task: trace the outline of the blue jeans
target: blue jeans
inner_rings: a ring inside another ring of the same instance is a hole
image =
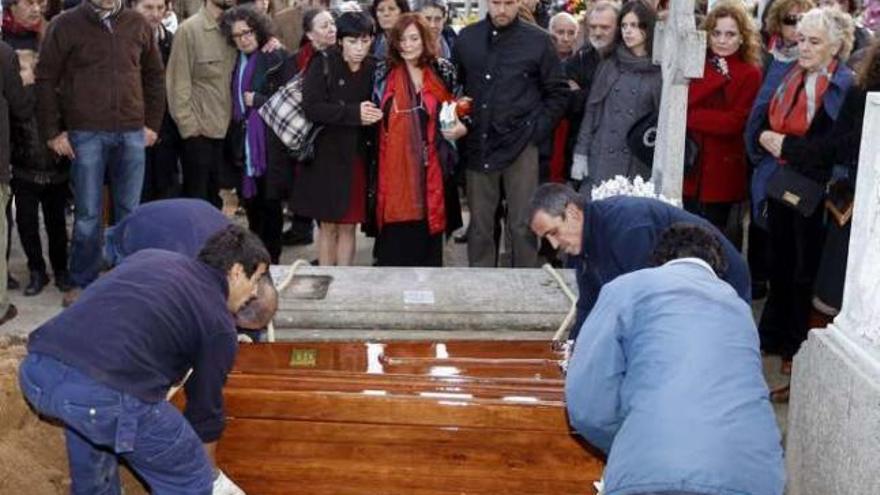
[[[122,458],[147,482],[153,495],[174,494],[211,495],[213,482],[213,471],[201,441],[184,417],[168,402],[149,403],[101,384],[71,367],[46,355],[29,354],[19,368],[19,382],[24,396],[39,413],[60,420],[64,425],[71,480],[71,493],[75,495],[121,495],[121,487],[118,474],[118,457]]]
[[[114,219],[117,223],[138,206],[142,189],[145,161],[143,130],[121,132],[85,131],[69,131],[68,136],[76,158],[72,161],[71,180],[74,189],[75,211],[75,220],[71,245],[69,270],[72,283],[80,287],[85,287],[96,279],[102,267],[101,231],[102,225],[103,188],[105,176],[109,179],[114,209]]]

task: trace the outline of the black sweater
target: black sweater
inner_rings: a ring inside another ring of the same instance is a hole
[[[77,302],[30,334],[28,348],[30,352],[48,355],[75,368],[101,383],[150,403],[164,400],[168,388],[178,382],[191,367],[195,370],[186,384],[187,403],[185,415],[203,442],[212,442],[220,438],[224,425],[222,389],[237,352],[236,333],[232,316],[226,306],[228,287],[224,273],[183,255],[166,251],[149,249],[134,254],[86,289]]]
[[[829,116],[824,111],[816,116],[816,120],[821,116],[823,121],[811,126],[807,136],[803,138],[786,138],[783,142],[782,156],[796,164],[798,169],[815,180],[825,182],[830,178],[832,167],[836,165],[848,167],[851,180],[855,180],[858,163],[867,92],[880,90],[880,85],[875,85],[866,90],[854,85],[848,89],[837,119],[831,123]]]

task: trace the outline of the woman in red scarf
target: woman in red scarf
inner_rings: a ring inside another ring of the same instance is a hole
[[[810,167],[813,144],[828,136],[839,114],[845,94],[853,82],[853,73],[844,63],[853,45],[853,21],[849,15],[834,9],[812,9],[798,23],[799,46],[797,63],[787,73],[771,98],[765,130],[759,134],[759,144],[775,158],[777,167],[787,167],[820,184],[827,184],[831,171]],[[771,248],[770,292],[760,321],[761,335],[779,335],[782,340],[783,373],[790,373],[791,359],[805,339],[810,326],[811,302],[825,235],[822,208],[817,208],[808,217],[780,202],[771,198],[767,202],[767,219]],[[773,392],[770,397],[775,400],[787,400],[787,387]]]
[[[2,35],[4,41],[17,50],[31,50],[35,52],[39,50],[39,44],[42,39],[46,26],[44,15],[47,5],[46,0],[3,0],[4,8],[2,20]]]
[[[725,0],[714,4],[702,26],[710,38],[703,77],[691,82],[689,89],[687,131],[700,147],[699,159],[685,179],[683,195],[685,208],[704,217],[729,236],[734,243],[738,244],[726,227],[733,205],[746,199],[747,171],[745,144],[741,138],[752,106],[761,84],[761,53],[760,38],[754,23],[740,0]]]
[[[436,56],[436,44],[425,21],[418,14],[403,14],[389,34],[389,69],[384,81],[380,107],[385,117],[380,128],[376,218],[378,229],[376,255],[379,266],[442,266],[442,237],[447,226],[447,211],[445,203],[444,174],[440,150],[444,138],[452,141],[466,134],[465,126],[457,121],[453,127],[441,130],[439,120],[441,104],[453,100],[454,70],[449,62]]]

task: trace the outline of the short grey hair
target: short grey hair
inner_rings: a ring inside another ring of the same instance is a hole
[[[615,16],[619,17],[620,12],[621,8],[619,4],[610,0],[598,0],[588,11],[586,17],[587,18],[595,13],[610,11],[614,12]]]
[[[586,207],[586,199],[569,186],[555,183],[547,183],[538,187],[533,195],[529,205],[528,214],[528,220],[530,224],[538,212],[542,211],[552,217],[564,217],[566,208],[570,203],[582,210]]]
[[[568,21],[572,24],[579,30],[579,26],[576,19],[570,14],[566,12],[559,12],[551,17],[548,24],[548,29],[552,30],[555,23],[563,19]]]
[[[798,33],[805,28],[814,28],[826,32],[831,43],[840,45],[839,51],[835,54],[838,59],[843,60],[847,60],[853,48],[854,42],[855,25],[851,15],[838,9],[825,7],[826,8],[815,8],[810,10],[804,14],[797,26]]]

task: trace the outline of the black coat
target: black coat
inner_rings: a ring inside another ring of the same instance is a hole
[[[9,164],[10,160],[10,121],[21,122],[28,122],[32,119],[34,110],[34,100],[31,93],[25,91],[20,75],[20,68],[17,56],[13,49],[4,42],[0,42],[0,183],[8,184],[11,177]]]
[[[563,68],[566,79],[575,81],[581,87],[576,90],[570,90],[568,105],[565,115],[569,119],[570,126],[565,146],[566,177],[568,177],[573,158],[573,154],[584,113],[588,96],[596,70],[603,58],[603,54],[588,43],[563,62]]]
[[[325,65],[320,58],[315,58],[306,71],[303,86],[303,107],[306,117],[313,122],[324,127],[317,139],[315,157],[311,163],[301,164],[297,169],[292,198],[293,207],[297,214],[325,221],[333,221],[343,218],[348,209],[352,191],[354,164],[357,157],[366,162],[370,154],[366,151],[370,145],[372,129],[361,125],[360,103],[371,99],[374,64],[368,56],[358,71],[353,74],[343,60],[339,50],[334,48],[314,57],[326,57],[328,77],[324,74]]]
[[[13,119],[10,123],[11,149],[11,162],[13,175],[15,179],[41,185],[56,184],[61,183],[67,180],[69,171],[69,159],[54,155],[47,146],[45,137],[39,134],[37,119],[35,115],[26,120]],[[24,89],[35,102],[35,89],[32,85]]]
[[[558,56],[548,33],[540,28],[517,19],[504,28],[496,29],[488,18],[463,29],[453,49],[453,58],[465,95],[474,98],[472,120],[465,141],[465,164],[469,169],[488,171],[509,167],[529,143],[539,143],[551,135],[559,119],[567,108],[569,92]]]

